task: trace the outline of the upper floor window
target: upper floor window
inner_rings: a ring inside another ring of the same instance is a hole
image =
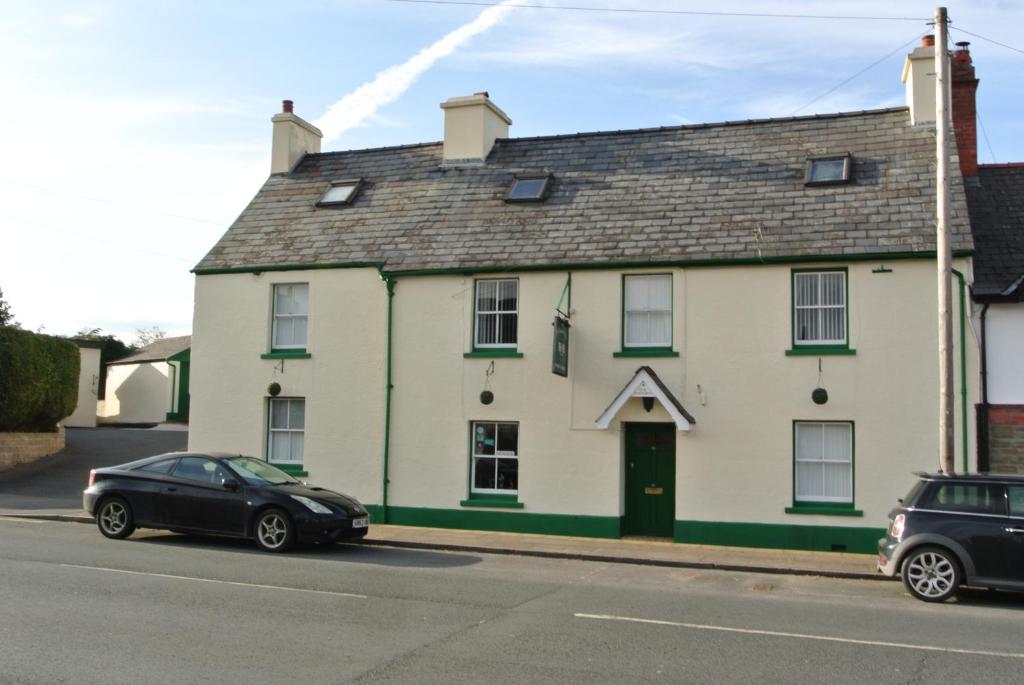
[[[793,271],[793,340],[795,345],[847,345],[847,274],[845,270],[833,270],[831,271]]]
[[[626,275],[623,280],[623,348],[650,347],[660,347],[669,348],[672,344],[672,274],[657,274],[655,275]]]
[[[518,299],[518,279],[502,279],[500,280],[476,280],[475,285],[475,327],[474,348],[500,347],[517,347]]]
[[[273,316],[272,349],[304,349],[307,345],[308,301],[308,284],[303,283],[295,284],[276,284],[273,288]]]

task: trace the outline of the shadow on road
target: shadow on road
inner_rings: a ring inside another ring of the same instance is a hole
[[[262,558],[298,559],[311,559],[403,568],[449,568],[469,566],[482,562],[482,557],[464,554],[447,553],[424,550],[413,550],[364,545],[357,543],[343,543],[335,545],[300,545],[284,555],[272,555],[257,549],[254,542],[242,539],[168,533],[158,533],[129,539],[134,542],[170,547],[198,549],[212,549],[228,553],[252,555]]]

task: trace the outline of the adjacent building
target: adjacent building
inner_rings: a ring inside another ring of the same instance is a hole
[[[98,409],[100,423],[137,424],[160,423],[166,421],[187,421],[189,414],[190,393],[189,388],[191,345],[191,336],[180,336],[157,340],[126,357],[106,365],[105,397]]]
[[[906,73],[909,107],[802,117],[526,138],[509,138],[510,117],[484,93],[447,100],[442,142],[343,152],[320,152],[320,132],[286,106],[274,118],[272,174],[246,209],[197,267],[190,448],[252,453],[317,483],[356,495],[382,522],[595,536],[651,535],[683,542],[872,552],[889,510],[912,482],[911,472],[936,469],[938,443],[934,226],[935,184],[934,70],[924,46],[909,56]],[[978,347],[969,329],[969,300],[956,301],[957,466],[977,468],[970,408],[978,401]],[[971,235],[963,186],[956,164],[951,221],[957,289],[963,294],[973,281]]]

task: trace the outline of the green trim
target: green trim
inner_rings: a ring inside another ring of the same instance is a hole
[[[959,324],[960,342],[961,396],[962,422],[962,450],[963,472],[969,473],[969,461],[968,422],[966,354],[965,317],[965,278],[962,272],[951,268],[952,273],[957,277],[959,284],[959,290],[960,320]]]
[[[166,362],[175,362],[190,361],[190,352],[192,348],[188,347],[166,358]]]
[[[257,266],[223,267],[207,268],[194,268],[190,271],[197,275],[210,275],[248,273],[259,274],[266,271],[295,271],[328,269],[373,268],[382,269],[383,263],[377,262],[329,262],[318,264],[272,264]]]
[[[884,528],[782,524],[677,520],[675,524],[674,541],[679,543],[820,551],[838,551],[856,553],[877,553],[878,539],[887,533]]]
[[[514,348],[480,348],[463,354],[463,358],[521,358],[525,355]]]
[[[805,354],[817,355],[837,354],[845,354],[839,350],[850,349],[850,336],[849,315],[850,309],[849,286],[849,274],[847,266],[837,268],[797,268],[791,269],[791,306],[790,310],[791,318],[791,345],[786,354],[792,353],[797,355],[802,354],[796,350],[811,350]],[[819,344],[799,345],[796,340],[796,326],[795,283],[796,275],[802,273],[824,273],[823,272],[844,273],[844,286],[845,342],[832,344]],[[848,354],[855,354],[854,350]]]
[[[297,349],[293,350],[273,350],[270,352],[261,354],[260,359],[307,359],[311,357],[311,354],[304,349]]]
[[[393,278],[380,271],[379,275],[386,288],[387,296],[386,368],[385,395],[385,417],[383,441],[382,490],[382,503],[378,520],[384,523],[388,523],[388,498],[389,472],[390,440],[392,397],[393,390],[392,375],[393,325],[393,306],[396,282]]]
[[[523,512],[478,510],[474,508],[444,509],[390,506],[388,510],[388,523],[399,525],[506,532],[605,538],[621,538],[622,518],[618,516],[598,516],[530,513]],[[377,505],[364,505],[371,515],[371,521],[381,522],[381,507]]]
[[[182,414],[178,412],[166,412],[165,417],[165,421],[186,421],[188,418],[188,414]]]
[[[524,508],[524,504],[520,502],[514,497],[495,496],[479,497],[472,496],[468,499],[460,501],[460,506],[465,507],[504,508],[511,508],[520,509]]]
[[[671,272],[645,273],[621,274],[620,281],[620,344],[621,352],[613,353],[613,357],[619,356],[623,357],[638,356],[642,357],[671,356],[678,356],[678,353],[672,354],[649,354],[630,355],[630,351],[648,352],[654,350],[666,352],[671,352],[674,344],[674,278]],[[627,278],[637,276],[670,276],[670,310],[671,314],[670,329],[670,340],[669,345],[660,347],[647,346],[627,347],[625,341],[625,320],[626,316],[625,303],[625,282]]]
[[[825,515],[859,517],[863,517],[863,511],[852,508],[854,507],[831,506],[827,504],[798,503],[797,505],[785,508],[785,513],[790,514]]]
[[[853,511],[856,500],[856,429],[854,421],[836,420],[793,419],[792,424],[792,496],[791,507],[786,509],[786,513],[803,513],[810,508],[826,509],[833,510],[839,509]],[[826,503],[820,502],[796,501],[796,458],[797,446],[796,429],[798,424],[829,424],[848,424],[851,429],[851,460],[850,464],[851,488],[851,498],[849,503],[835,502]],[[841,515],[856,515],[854,514],[837,514]],[[834,513],[830,512],[817,512],[818,513]],[[798,509],[802,511],[791,511]]]
[[[305,471],[303,465],[297,464],[287,464],[267,462],[272,466],[294,477],[305,477],[309,475],[307,471]]]
[[[856,350],[845,346],[839,347],[822,347],[824,346],[812,347],[808,346],[785,350],[785,356],[831,356],[856,355]]]
[[[612,353],[613,358],[632,358],[655,357],[680,357],[679,352],[669,348],[628,348]]]
[[[935,259],[936,255],[934,251],[911,252],[805,255],[679,260],[635,261],[610,261],[589,263],[557,263],[533,265],[446,268],[385,271],[390,276],[469,275],[485,273],[498,273],[577,270],[606,270],[679,267],[684,268],[756,265],[779,265],[830,262],[895,261],[900,260]],[[364,268],[376,268],[384,273],[384,264],[379,262],[333,262],[313,265],[293,264],[205,268],[194,268],[190,272],[200,275],[251,273],[259,274],[265,271]],[[971,257],[976,253],[973,249],[953,250],[953,258]]]

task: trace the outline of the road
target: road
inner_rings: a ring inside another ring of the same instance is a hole
[[[910,599],[896,583],[700,571],[565,560],[434,552],[353,545],[303,548],[285,557],[260,553],[249,543],[140,531],[126,541],[107,541],[89,524],[0,518],[0,683],[347,683],[352,682],[477,683],[1000,683],[1019,682],[1024,664],[1024,597],[1001,593],[967,592],[960,602],[932,606]]]

